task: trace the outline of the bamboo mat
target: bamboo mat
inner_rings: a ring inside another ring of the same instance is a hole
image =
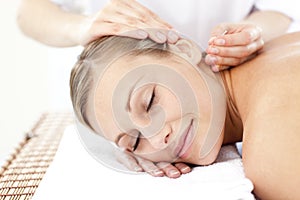
[[[4,200],[31,199],[54,157],[58,147],[60,140],[65,128],[75,122],[72,113],[62,112],[56,113],[44,113],[37,122],[27,134],[7,160],[5,164],[0,169],[0,200]]]

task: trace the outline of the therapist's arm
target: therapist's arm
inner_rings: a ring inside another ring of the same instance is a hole
[[[22,0],[19,8],[18,13],[17,21],[19,26],[23,33],[32,38],[42,43],[52,46],[63,47],[74,46],[79,44],[80,42],[77,37],[81,28],[81,23],[86,20],[84,16],[63,11],[60,7],[53,3],[47,0]]]
[[[134,0],[111,0],[96,14],[89,16],[73,13],[65,11],[55,4],[48,0],[22,0],[18,12],[17,21],[21,30],[28,36],[40,42],[51,46],[64,47],[80,45],[84,45],[99,37],[106,35],[121,35],[141,39],[148,37],[159,43],[168,42],[173,43],[177,41],[179,37],[174,31],[171,31],[171,26],[162,20],[154,13]],[[150,26],[152,29],[157,29],[162,31],[148,31]]]
[[[252,13],[242,21],[238,23],[224,23],[217,26],[212,30],[211,37],[207,51],[208,55],[206,58],[206,63],[212,66],[214,71],[219,71],[228,68],[228,66],[234,67],[254,57],[259,50],[263,48],[264,43],[287,32],[292,20],[287,16],[281,13],[273,11],[256,11]]]

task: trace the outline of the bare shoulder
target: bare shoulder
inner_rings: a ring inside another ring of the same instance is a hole
[[[234,84],[238,85],[239,93],[237,100],[238,107],[242,108],[239,113],[243,116],[244,120],[249,111],[253,110],[255,106],[263,107],[265,109],[276,106],[273,104],[276,102],[286,103],[295,102],[295,96],[299,97],[300,89],[300,32],[289,34],[276,39],[267,44],[263,51],[254,59],[240,66],[233,69],[232,71],[235,75],[233,79]],[[245,108],[245,105],[250,106]]]
[[[255,192],[263,199],[300,199],[300,191],[297,189],[300,185],[300,100],[300,34],[296,33],[294,36],[276,40],[274,43],[270,43],[257,59],[253,60],[251,72],[252,76],[249,80],[252,85],[249,88],[246,104],[248,104],[247,111],[243,116],[244,120],[243,157],[246,175],[255,183]]]
[[[300,32],[296,32],[292,33],[286,34],[274,39],[269,42],[265,44],[264,51],[283,47],[291,45],[300,45]]]
[[[251,109],[247,111],[255,115],[258,113],[265,115],[269,115],[273,116],[277,113],[278,115],[286,113],[290,115],[290,113],[292,118],[300,120],[300,116],[296,110],[300,108],[300,31],[299,33],[291,34],[281,37],[268,44],[265,49],[257,58],[241,67],[246,68],[239,78],[244,79],[246,78],[248,86],[244,95],[247,95],[243,103],[247,102]]]

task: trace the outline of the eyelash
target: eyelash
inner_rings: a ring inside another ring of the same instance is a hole
[[[146,109],[147,113],[151,108],[155,98],[155,88],[154,86],[153,91],[151,97]]]
[[[138,147],[140,140],[141,132],[139,132],[137,137],[136,140],[135,144],[133,146],[132,151],[134,152]]]
[[[155,97],[155,88],[154,86],[151,97],[146,109],[147,112],[150,110],[153,104]],[[132,152],[134,152],[138,147],[140,142],[141,132],[139,132],[137,137],[135,143],[132,148]]]

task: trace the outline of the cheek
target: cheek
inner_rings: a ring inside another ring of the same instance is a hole
[[[182,111],[180,102],[176,95],[169,90],[165,88],[161,88],[160,91],[161,95],[159,95],[158,101],[158,105],[160,105],[164,111],[165,112],[166,120],[167,121],[173,121],[181,118],[182,116]]]

